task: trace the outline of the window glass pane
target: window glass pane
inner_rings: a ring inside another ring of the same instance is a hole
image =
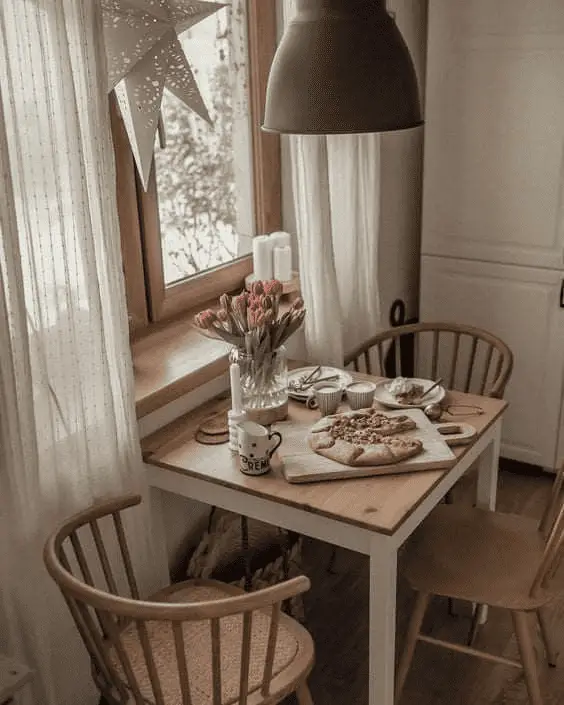
[[[213,124],[209,125],[189,108],[166,90],[163,99],[162,112],[166,138],[166,148],[154,147],[165,284],[169,285],[191,275],[228,262],[250,252],[253,221],[251,133],[249,120],[247,42],[245,8],[242,0],[235,0],[232,5],[225,7],[182,34],[180,38]]]

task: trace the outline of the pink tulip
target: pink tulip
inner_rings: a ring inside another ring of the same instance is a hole
[[[251,287],[251,293],[255,296],[261,296],[264,292],[264,284],[263,282],[259,280],[254,282]]]
[[[208,309],[203,311],[195,316],[194,320],[197,326],[203,329],[207,329],[211,328],[213,324],[217,321],[217,317],[215,313],[210,309]]]
[[[275,279],[263,282],[264,293],[271,296],[280,296],[283,292],[283,284],[278,280]]]

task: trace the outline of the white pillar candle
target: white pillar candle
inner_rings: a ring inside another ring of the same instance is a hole
[[[232,363],[230,366],[230,378],[231,394],[232,410],[236,413],[240,413],[243,407],[242,402],[242,392],[240,378],[240,369],[238,363]]]
[[[256,280],[269,280],[273,278],[272,243],[267,235],[253,237],[253,269]]]
[[[289,233],[282,231],[277,231],[270,234],[270,239],[273,243],[273,247],[291,247],[291,236]]]
[[[290,246],[286,246],[282,247],[275,247],[273,252],[274,266],[274,278],[282,282],[286,282],[292,279],[292,255]]]

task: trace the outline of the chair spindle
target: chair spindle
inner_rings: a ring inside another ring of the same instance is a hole
[[[470,391],[470,387],[472,379],[472,376],[478,340],[476,337],[472,337],[471,349],[466,378],[464,389],[464,392],[467,393]]]
[[[252,621],[252,611],[250,612],[245,612],[243,616],[243,633],[241,659],[240,686],[239,705],[247,705],[249,682],[249,676],[251,649]]]
[[[182,696],[182,705],[192,705],[189,677],[186,659],[185,645],[182,622],[173,621],[172,626],[175,644],[175,649],[180,687]]]
[[[213,705],[221,705],[222,695],[221,672],[221,653],[220,630],[220,618],[213,618],[210,620],[211,642],[213,697]]]
[[[396,376],[402,376],[402,367],[401,344],[401,336],[396,336],[393,341],[394,359],[394,368]]]
[[[120,513],[115,511],[112,515],[125,570],[132,598],[139,599],[139,593],[131,559]]]
[[[432,359],[432,364],[431,379],[436,381],[437,375],[438,364],[439,348],[439,331],[435,330],[433,333]]]
[[[144,620],[136,620],[136,626],[144,657],[154,698],[155,705],[166,705],[164,699],[159,675],[155,664],[147,628]]]
[[[459,349],[460,345],[460,333],[456,332],[454,334],[454,345],[452,353],[451,364],[449,375],[449,379],[448,386],[450,389],[454,388],[457,366]]]
[[[261,691],[262,695],[268,695],[270,691],[270,684],[272,677],[273,668],[277,638],[281,607],[280,603],[276,603],[272,605],[271,614],[271,620],[268,637],[266,654]]]
[[[482,380],[480,385],[479,394],[483,395],[485,390],[493,354],[494,349],[492,345],[489,345],[487,354],[486,359],[484,365],[484,370]]]
[[[369,351],[366,351],[364,354],[365,367],[366,373],[371,374],[372,372],[371,360],[370,359]]]
[[[108,589],[112,594],[117,595],[118,593],[117,586],[112,571],[110,563],[97,520],[93,520],[90,524],[90,528],[100,561]]]
[[[76,532],[72,532],[69,536],[74,552],[75,556],[84,580],[90,586],[94,587],[94,581],[79,538]]]
[[[146,705],[145,701],[142,695],[127,652],[122,643],[119,628],[109,613],[101,612],[101,616],[104,630],[110,642],[113,646],[116,654],[121,664],[127,685],[133,696],[136,705]]]
[[[383,346],[380,342],[377,346],[378,351],[379,369],[379,374],[384,377],[386,376],[385,367],[385,358],[383,348]]]

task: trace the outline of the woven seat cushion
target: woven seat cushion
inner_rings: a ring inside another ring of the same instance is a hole
[[[209,620],[182,623],[186,650],[186,658],[193,705],[206,705],[212,701],[211,636]],[[147,621],[146,626],[166,705],[182,705],[182,698],[178,674],[173,633],[169,622]],[[237,700],[239,692],[243,620],[241,614],[220,619],[222,702],[226,705]],[[253,615],[249,680],[249,694],[259,688],[262,682],[270,622],[269,611],[254,611]],[[132,624],[124,629],[121,635],[123,645],[128,655],[142,695],[148,703],[154,703],[153,692],[136,626]],[[233,596],[231,592],[222,591],[221,586],[197,585],[186,585],[177,591],[166,596],[164,600],[171,602],[198,602],[211,601]],[[299,644],[295,636],[280,621],[274,661],[273,676],[279,673],[292,662],[299,650]],[[126,682],[119,658],[112,647],[109,656],[120,677]]]

